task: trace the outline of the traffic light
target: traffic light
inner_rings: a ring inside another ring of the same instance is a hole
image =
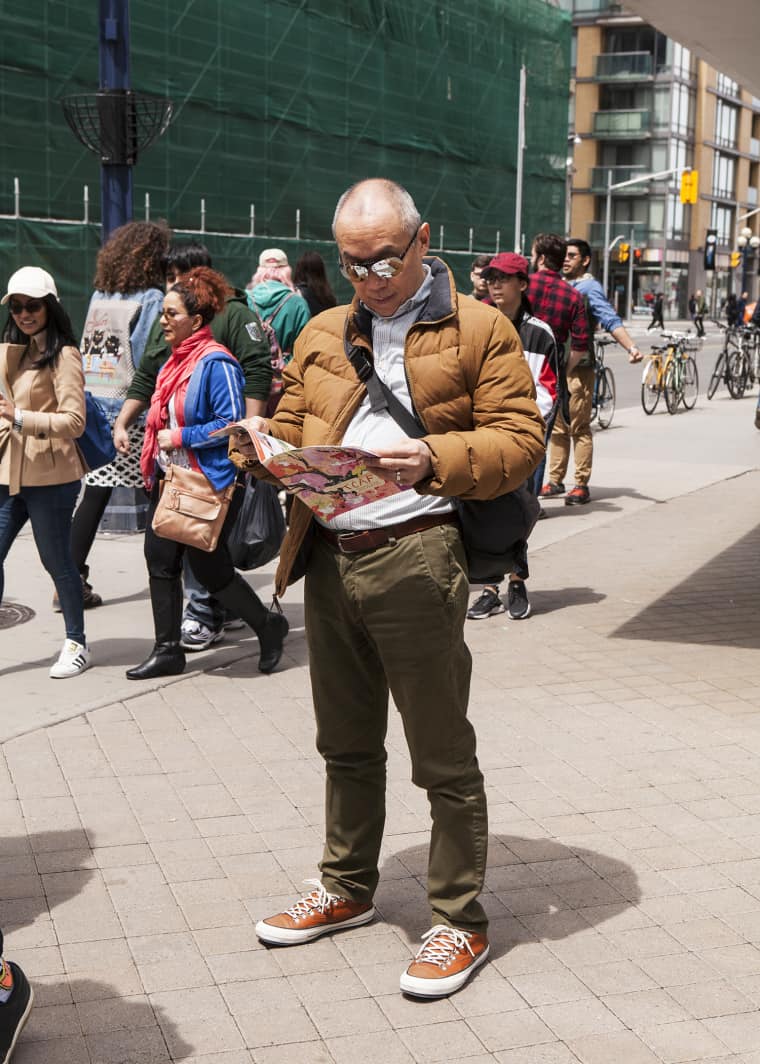
[[[683,204],[696,204],[698,196],[698,171],[690,169],[682,171],[680,186],[680,202]]]
[[[715,271],[716,260],[717,229],[708,229],[706,233],[704,249],[704,269],[707,271]]]
[[[634,263],[639,266],[642,258],[642,249],[637,247],[633,249],[633,253]]]
[[[618,256],[619,262],[624,263],[628,261],[630,252],[630,244],[622,242],[619,245],[619,249]]]
[[[738,268],[741,262],[742,255],[740,251],[732,251],[730,254],[730,267],[734,269]]]

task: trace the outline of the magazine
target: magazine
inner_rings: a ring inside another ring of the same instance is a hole
[[[325,522],[343,513],[410,489],[411,485],[397,484],[393,471],[368,467],[367,459],[377,457],[371,452],[352,447],[321,445],[296,448],[281,440],[253,429],[244,420],[215,431],[213,436],[243,436],[248,438],[254,447],[258,461],[281,482],[286,491],[297,496]]]

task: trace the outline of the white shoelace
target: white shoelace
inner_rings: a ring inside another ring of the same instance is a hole
[[[308,916],[311,912],[316,911],[323,913],[335,903],[341,900],[340,896],[328,893],[318,879],[307,879],[302,882],[308,885],[313,885],[315,890],[303,897],[290,908],[285,910],[286,914],[296,921]]]
[[[415,962],[424,962],[433,964],[443,968],[451,962],[457,952],[465,948],[474,957],[474,953],[469,943],[470,933],[445,925],[436,925],[422,936],[423,945],[418,952],[415,958]]]

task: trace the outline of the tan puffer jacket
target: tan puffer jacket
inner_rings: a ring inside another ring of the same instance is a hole
[[[450,270],[437,258],[425,259],[435,275],[431,296],[407,334],[405,349],[406,372],[415,409],[429,433],[423,438],[432,453],[433,477],[414,485],[419,493],[477,499],[491,499],[521,485],[536,467],[544,452],[544,425],[536,404],[532,377],[517,334],[510,321],[497,310],[456,292]],[[285,391],[268,431],[295,446],[338,444],[367,392],[345,355],[344,341],[370,349],[371,320],[356,298],[350,307],[342,306],[324,312],[306,326],[295,345],[294,357],[284,371]],[[311,520],[311,511],[296,498],[276,577],[276,593],[282,595],[288,583],[292,567]],[[262,467],[248,467],[258,474]]]

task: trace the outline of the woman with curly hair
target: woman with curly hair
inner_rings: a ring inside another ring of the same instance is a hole
[[[163,299],[164,261],[171,234],[165,223],[129,222],[115,230],[98,255],[94,281],[95,289],[89,305],[81,347],[87,387],[99,400],[113,426],[123,404],[133,376],[142,356],[151,327],[160,312]],[[90,587],[87,560],[100,522],[115,487],[140,487],[139,457],[145,426],[140,422],[131,429],[130,454],[119,454],[112,463],[86,475],[84,494],[75,514],[72,526],[72,555],[82,580],[85,609],[101,605],[103,599]]]
[[[242,493],[235,490],[216,548],[209,552],[157,536],[151,525],[160,494],[160,483],[171,463],[202,473],[215,491],[222,490],[236,481],[237,470],[228,457],[228,439],[211,436],[212,432],[245,416],[244,371],[229,350],[214,339],[209,324],[224,306],[231,290],[223,276],[207,267],[196,267],[165,293],[161,323],[171,354],[158,376],[147,419],[140,464],[150,499],[144,549],[147,564],[156,644],[145,661],[127,671],[127,678],[136,680],[181,673],[185,666],[185,653],[180,644],[182,611],[182,564],[185,553],[195,578],[227,608],[245,621],[258,636],[260,651],[258,667],[261,673],[271,673],[280,660],[289,624],[281,612],[268,611],[244,577],[236,573],[227,547],[227,537],[241,505]]]

